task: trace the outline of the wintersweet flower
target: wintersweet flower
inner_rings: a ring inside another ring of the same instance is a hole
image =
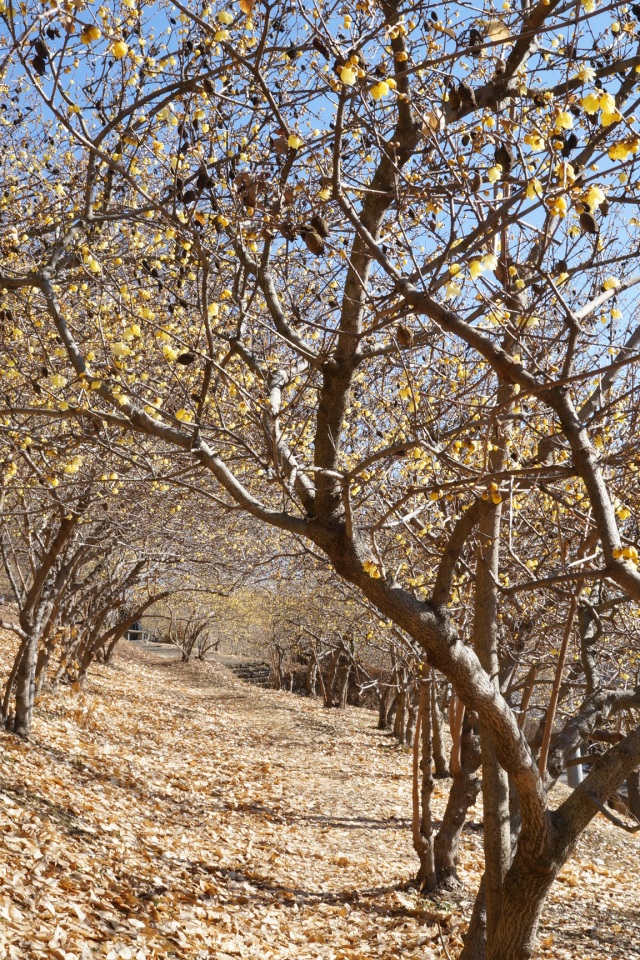
[[[555,125],[557,129],[571,129],[573,126],[573,118],[571,114],[567,111],[562,111],[558,113],[555,119]]]
[[[597,113],[600,108],[600,96],[599,92],[592,92],[581,99],[581,104],[586,113],[590,115]]]
[[[533,199],[537,197],[541,197],[543,193],[543,189],[542,184],[538,179],[535,178],[528,182],[525,193],[527,199]]]
[[[578,71],[575,75],[577,79],[584,83],[592,82],[595,78],[596,74],[596,70],[592,66],[582,65]]]
[[[342,82],[346,85],[351,85],[355,84],[356,80],[356,73],[352,66],[348,64],[342,68],[340,74],[340,78]]]
[[[371,95],[374,100],[379,100],[388,94],[390,89],[389,84],[385,81],[380,81],[372,87],[370,91]]]
[[[127,55],[129,48],[125,42],[120,40],[113,43],[111,47],[111,53],[115,59],[122,59]]]

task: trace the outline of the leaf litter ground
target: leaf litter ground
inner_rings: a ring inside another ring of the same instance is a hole
[[[323,710],[320,702],[249,686],[218,664],[180,664],[124,644],[112,667],[95,667],[83,690],[64,689],[40,701],[33,739],[28,745],[5,733],[0,740],[0,958],[151,960],[157,958],[384,960],[457,955],[481,867],[480,811],[474,811],[464,836],[461,866],[466,888],[450,898],[422,899],[405,887],[415,870],[410,827],[410,754],[376,729],[374,715],[351,707],[345,712]],[[637,884],[640,841],[625,836],[599,816],[554,888],[544,916],[539,953],[540,957],[625,958],[640,955],[640,921]],[[447,783],[436,783],[435,815],[441,815]]]

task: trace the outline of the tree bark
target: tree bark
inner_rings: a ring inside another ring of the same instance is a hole
[[[3,721],[6,725],[10,712],[10,706],[13,689],[20,666],[29,642],[29,636],[22,639],[18,650],[8,679],[4,691],[2,706],[2,713]]]
[[[560,693],[560,686],[569,643],[571,637],[575,615],[578,607],[578,597],[575,593],[572,597],[556,667],[549,705],[547,711],[542,743],[539,758],[539,768],[542,778],[546,776],[549,751]]]
[[[342,654],[341,648],[337,648],[332,654],[328,671],[325,688],[326,688],[325,706],[329,708],[334,707],[336,703],[335,696],[335,686],[338,669]]]
[[[339,672],[337,700],[337,704],[340,709],[345,709],[348,701],[348,691],[351,668],[350,662],[343,662]]]
[[[389,684],[383,684],[379,696],[378,721],[378,730],[384,730],[389,728],[389,716],[391,696],[391,688]]]
[[[393,730],[394,736],[401,744],[405,738],[405,722],[406,690],[404,684],[404,678],[401,678],[401,685],[396,702],[396,711]]]
[[[636,820],[640,822],[640,768],[631,773],[627,780],[627,787],[629,806],[629,810],[631,814]]]
[[[15,711],[14,732],[21,737],[28,738],[31,734],[35,693],[35,675],[39,636],[36,631],[32,631],[30,635],[16,675],[15,686]]]
[[[439,779],[449,777],[450,775],[444,743],[444,719],[437,700],[437,686],[434,679],[431,684],[430,702],[434,768],[434,776]]]
[[[418,710],[419,694],[417,698],[415,692],[411,689],[407,694],[406,703],[407,701],[405,736],[405,743],[409,746],[413,746],[416,729]]]
[[[413,748],[413,842],[420,864],[417,879],[420,891],[433,891],[436,886],[436,879],[431,811],[431,797],[433,790],[431,734],[430,688],[433,681],[429,680],[420,684]]]
[[[489,949],[499,921],[503,881],[510,863],[511,855],[508,777],[497,758],[494,736],[490,728],[480,719],[485,870],[486,937]],[[480,662],[494,684],[499,688],[498,628],[497,616],[498,606],[497,587],[499,567],[501,504],[497,504],[481,521],[478,532],[479,540],[477,554],[474,619],[474,646]]]
[[[453,775],[453,779],[441,825],[434,841],[435,869],[438,886],[455,887],[459,885],[457,869],[460,839],[468,809],[475,804],[481,785],[481,780],[478,772],[481,761],[480,744],[478,736],[473,733],[472,724],[473,717],[466,712],[462,730],[459,768]]]
[[[307,667],[305,684],[307,694],[310,698],[316,695],[317,681],[317,662],[313,653],[312,652]]]

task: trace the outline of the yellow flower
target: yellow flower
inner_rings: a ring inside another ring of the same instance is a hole
[[[549,200],[548,204],[551,214],[555,216],[564,217],[567,211],[567,204],[565,196],[558,196]]]
[[[380,81],[372,87],[370,91],[371,95],[374,100],[380,100],[389,93],[390,87],[388,82],[384,81]]]
[[[482,266],[488,270],[493,271],[497,268],[498,262],[497,258],[495,254],[490,253],[486,255],[482,258]]]
[[[377,579],[381,577],[377,565],[373,560],[368,560],[363,563],[363,567],[364,571],[368,573],[370,577]]]
[[[115,59],[122,59],[127,55],[129,48],[127,44],[121,40],[113,43],[111,47],[111,53]]]
[[[608,92],[600,93],[599,102],[599,108],[605,113],[614,113],[617,109],[614,96]]]
[[[298,150],[302,146],[303,142],[301,138],[295,134],[291,134],[288,139],[288,146],[294,150]]]
[[[590,208],[594,209],[600,206],[605,200],[605,195],[601,188],[595,185],[590,187],[585,196],[585,201]]]
[[[622,114],[616,109],[610,112],[602,110],[600,118],[601,125],[605,127],[613,124],[622,120]]]
[[[589,66],[583,65],[579,70],[576,75],[576,76],[582,83],[591,82],[595,79],[596,73],[594,68]]]
[[[555,125],[557,129],[571,129],[573,126],[573,117],[569,112],[565,111],[560,111],[556,117],[555,121]]]
[[[100,29],[95,25],[91,25],[84,28],[80,35],[80,39],[83,44],[89,44],[94,41],[99,39],[101,35]]]
[[[192,418],[192,414],[184,408],[179,409],[175,415],[178,420],[182,422],[191,422]]]
[[[225,10],[219,12],[217,18],[220,23],[224,25],[230,25],[233,21],[234,18],[232,12]]]
[[[525,192],[527,199],[533,199],[536,197],[541,197],[543,192],[542,182],[535,178],[528,182]]]
[[[544,140],[539,134],[535,133],[529,133],[524,136],[524,142],[532,147],[533,150],[538,151],[544,149]]]
[[[616,289],[619,287],[620,283],[619,279],[612,276],[606,279],[603,284],[603,288],[605,291],[610,290]]]
[[[608,154],[609,158],[613,160],[618,160],[625,161],[631,152],[628,146],[625,142],[620,142],[609,147]]]
[[[356,80],[356,73],[351,65],[348,64],[342,68],[340,74],[340,78],[342,82],[346,85],[351,85],[355,84]]]
[[[78,472],[82,464],[82,459],[80,456],[76,456],[69,462],[64,466],[64,473],[67,474],[72,475]]]
[[[586,113],[590,115],[597,113],[600,108],[600,96],[599,92],[593,92],[581,99],[581,104]]]
[[[461,288],[456,282],[450,281],[445,287],[445,299],[454,299],[461,294]]]
[[[487,178],[492,184],[497,182],[501,178],[502,174],[502,164],[497,164],[491,167],[487,172]]]
[[[471,278],[475,280],[476,278],[480,276],[483,271],[483,263],[479,260],[475,259],[470,262],[469,266],[469,270]]]

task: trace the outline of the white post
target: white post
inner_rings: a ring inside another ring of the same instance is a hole
[[[584,776],[582,764],[572,764],[567,767],[567,782],[570,787],[577,787],[582,781]],[[576,759],[581,756],[581,748],[579,747],[569,755],[568,760]]]

